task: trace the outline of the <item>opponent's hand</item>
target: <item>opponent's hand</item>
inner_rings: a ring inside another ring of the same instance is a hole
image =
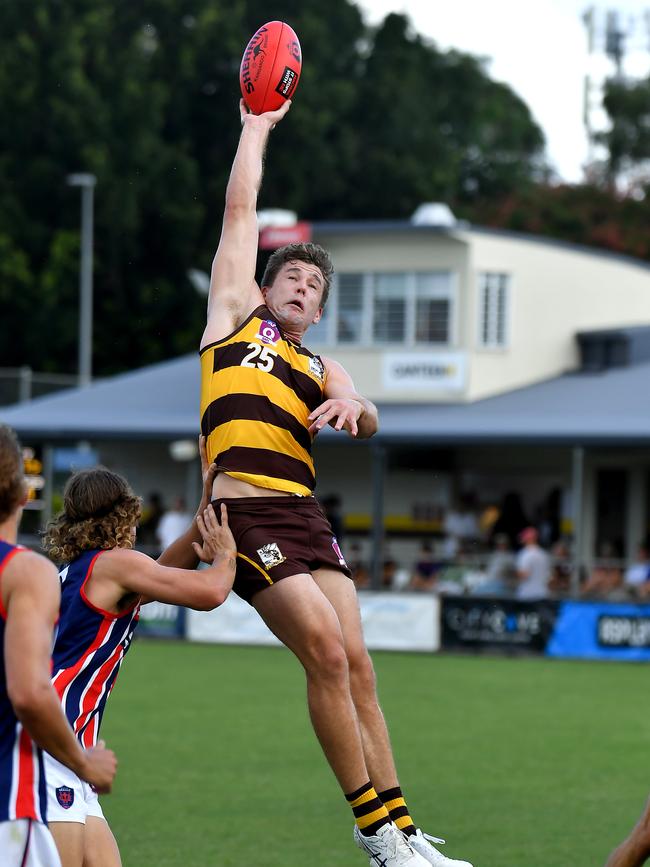
[[[291,100],[286,100],[280,108],[275,111],[269,112],[265,112],[259,115],[252,114],[244,100],[240,99],[239,105],[241,122],[243,127],[245,122],[255,122],[259,119],[269,123],[271,130],[284,117],[291,107]]]
[[[98,794],[105,794],[110,793],[117,769],[117,760],[113,751],[105,748],[105,742],[101,739],[96,746],[85,751],[84,767],[80,776],[92,786]]]
[[[358,427],[357,423],[364,411],[363,405],[355,399],[339,398],[326,400],[309,415],[308,420],[312,423],[309,428],[309,434],[316,435],[326,424],[330,424],[335,430],[339,431],[343,429],[347,430],[352,437],[356,437],[358,433]]]
[[[220,523],[217,519],[213,506],[209,505],[202,514],[197,517],[197,524],[202,537],[202,544],[193,541],[193,549],[201,561],[210,564],[226,559],[236,560],[236,544],[229,527],[226,506],[222,503],[220,507]]]
[[[194,520],[198,520],[212,500],[212,493],[213,483],[218,471],[214,463],[210,464],[208,460],[206,439],[202,434],[199,438],[199,451],[201,463],[201,470],[203,483],[201,500],[197,509]]]

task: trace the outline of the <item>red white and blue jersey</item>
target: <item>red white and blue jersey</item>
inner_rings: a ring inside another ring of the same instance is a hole
[[[46,784],[41,751],[33,742],[16,717],[7,692],[4,652],[6,613],[0,596],[0,822],[27,818],[46,823]],[[11,559],[24,548],[0,540],[0,586],[4,569]]]
[[[83,553],[61,571],[62,593],[60,617],[53,655],[53,684],[60,698],[66,716],[82,746],[88,749],[96,744],[102,717],[108,697],[114,685],[123,659],[131,643],[133,634],[139,619],[140,601],[118,615],[102,610],[88,600],[85,587],[97,559],[106,551],[92,550]]]

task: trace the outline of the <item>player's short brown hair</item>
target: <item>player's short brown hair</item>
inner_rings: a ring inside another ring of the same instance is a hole
[[[262,286],[267,287],[271,286],[282,267],[289,261],[299,261],[314,265],[320,270],[324,282],[320,305],[323,309],[328,299],[334,269],[329,253],[319,245],[308,242],[290,244],[280,248],[273,252],[268,261],[262,279]]]
[[[69,478],[64,489],[64,509],[47,527],[43,536],[43,547],[52,559],[60,563],[67,563],[79,556],[84,551],[94,549],[132,548],[132,531],[139,521],[141,513],[141,499],[135,495],[123,477],[101,465],[79,471]]]
[[[24,474],[22,449],[13,430],[6,425],[0,425],[0,522],[10,517],[20,504],[24,497],[26,491]]]

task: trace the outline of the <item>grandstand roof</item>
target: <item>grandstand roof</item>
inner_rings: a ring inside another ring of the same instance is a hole
[[[647,398],[647,384],[650,380],[650,362],[593,373],[577,372],[469,404],[385,404],[380,407],[380,438],[386,441],[440,444],[512,443],[603,444],[650,444],[650,403]],[[198,430],[200,374],[198,357],[193,354],[97,382],[84,388],[72,389],[0,410],[0,419],[14,427],[21,436],[47,441],[68,441],[82,438],[164,440],[195,436]],[[329,427],[320,435],[328,439],[336,435]]]

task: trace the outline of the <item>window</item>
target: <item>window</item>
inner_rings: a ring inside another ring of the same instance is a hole
[[[405,343],[405,328],[407,297],[405,275],[401,274],[377,274],[374,281],[373,335],[376,342],[383,343]]]
[[[484,272],[479,275],[479,345],[486,348],[500,348],[507,346],[507,320],[509,277],[506,273]]]
[[[364,346],[395,344],[410,346],[418,344],[448,346],[453,344],[455,337],[454,323],[456,298],[456,276],[450,272],[433,272],[359,273],[342,273],[335,275],[329,299],[321,322],[310,328],[308,341],[312,343]]]

